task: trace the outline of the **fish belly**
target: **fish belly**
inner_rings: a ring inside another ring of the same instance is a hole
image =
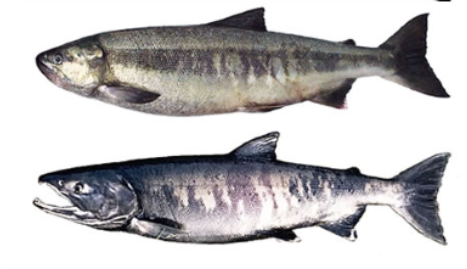
[[[310,226],[325,220],[329,220],[343,215],[352,213],[358,201],[354,195],[354,191],[338,189],[335,185],[330,183],[332,175],[316,173],[304,168],[298,168],[293,165],[259,164],[255,163],[232,164],[216,169],[202,169],[193,165],[185,170],[194,172],[183,181],[191,184],[177,184],[162,192],[161,200],[170,202],[160,208],[166,208],[156,215],[171,219],[182,224],[191,237],[215,238],[219,237],[240,238],[250,235],[264,234],[271,230]],[[342,206],[336,211],[336,204]]]
[[[370,69],[356,73],[356,71],[338,70],[325,72],[311,71],[302,74],[291,68],[286,71],[278,62],[275,66],[274,60],[270,60],[274,63],[258,62],[268,68],[265,74],[260,76],[255,72],[253,67],[249,68],[243,76],[239,70],[245,69],[245,66],[241,66],[231,72],[225,70],[220,66],[215,66],[213,73],[205,74],[199,71],[199,74],[179,72],[172,73],[150,69],[143,69],[136,67],[128,67],[118,64],[113,67],[114,76],[123,84],[145,89],[158,93],[162,96],[154,102],[141,105],[133,105],[133,108],[146,112],[173,115],[197,115],[243,111],[250,112],[263,111],[309,100],[321,94],[326,94],[340,88],[348,78],[363,76],[374,71]]]
[[[248,31],[224,30],[214,30],[191,28],[185,31],[178,30],[169,35],[165,32],[157,32],[168,36],[165,40],[177,39],[181,44],[160,44],[153,32],[126,37],[130,40],[140,36],[150,36],[153,44],[143,40],[136,46],[123,47],[111,44],[114,48],[108,50],[107,60],[110,68],[107,80],[152,91],[162,95],[155,102],[139,105],[120,103],[120,105],[147,112],[175,115],[197,115],[238,111],[264,111],[307,100],[311,100],[316,96],[339,88],[347,79],[373,75],[388,75],[387,57],[386,52],[378,49],[353,48],[347,45],[270,33],[252,33]],[[191,35],[197,34],[196,39],[187,39],[186,31]]]

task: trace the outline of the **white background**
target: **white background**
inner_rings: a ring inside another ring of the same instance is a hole
[[[466,18],[464,0],[446,4],[428,0],[405,1],[327,1],[328,4],[286,1],[276,4],[266,1],[230,1],[226,4],[215,1],[113,1],[103,4],[82,0],[66,4],[62,1],[26,1],[1,4],[1,137],[0,254],[0,268],[249,268],[467,268],[465,258],[467,237],[465,226],[467,177],[465,172],[467,156],[465,121],[467,110],[465,39]],[[439,195],[440,212],[448,245],[442,246],[422,236],[388,207],[369,207],[357,227],[359,238],[356,242],[349,242],[317,227],[298,230],[302,243],[277,243],[275,239],[226,245],[199,245],[163,242],[125,233],[99,231],[43,213],[31,204],[36,195],[48,202],[63,203],[51,190],[37,184],[38,175],[55,170],[84,165],[158,156],[225,153],[251,138],[276,130],[281,132],[277,153],[280,160],[339,168],[358,166],[364,174],[389,177],[434,154],[447,151],[452,153]],[[429,11],[428,59],[452,98],[439,99],[423,95],[379,78],[363,78],[356,82],[348,98],[348,110],[338,110],[307,102],[264,114],[233,114],[185,118],[178,118],[145,114],[124,109],[81,97],[54,86],[35,67],[35,56],[40,52],[66,42],[99,32],[132,27],[196,24],[212,21],[259,6],[266,6],[266,21],[270,30],[338,41],[353,38],[362,46],[378,46],[412,17]]]

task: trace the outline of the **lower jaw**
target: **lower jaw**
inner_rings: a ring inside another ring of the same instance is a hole
[[[47,204],[36,198],[33,202],[34,205],[46,213],[50,214],[66,219],[70,220],[77,223],[89,226],[100,229],[115,229],[124,226],[128,221],[130,217],[129,216],[119,217],[111,219],[105,220],[100,220],[95,218],[91,218],[92,214],[88,212],[82,211],[77,207],[73,206],[60,207]],[[83,216],[88,215],[87,218]],[[82,215],[81,217],[77,215]]]
[[[68,90],[74,91],[75,87],[69,83],[64,80],[66,80],[65,78],[61,78],[56,72],[44,64],[38,62],[38,66],[40,70],[48,80],[49,80],[54,84],[61,88]]]

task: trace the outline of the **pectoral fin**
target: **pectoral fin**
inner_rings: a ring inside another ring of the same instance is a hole
[[[251,103],[249,106],[245,107],[238,111],[256,112],[260,112],[260,113],[273,111],[284,107],[284,105],[282,104],[271,104],[265,105],[267,104],[261,104]]]
[[[151,102],[155,100],[161,96],[156,93],[141,89],[131,87],[119,86],[111,86],[103,85],[98,88],[98,94],[117,101],[132,103],[137,104],[142,104]]]

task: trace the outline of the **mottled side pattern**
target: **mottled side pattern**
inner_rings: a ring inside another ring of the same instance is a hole
[[[326,95],[338,88],[348,79],[376,75],[389,75],[394,69],[394,64],[391,54],[385,50],[365,48],[290,35],[286,35],[270,32],[258,32],[232,28],[200,26],[196,27],[174,27],[152,28],[107,33],[96,36],[97,40],[105,52],[108,67],[105,79],[106,84],[122,84],[155,92],[162,95],[157,101],[142,105],[138,104],[130,104],[116,100],[105,100],[120,105],[148,112],[176,115],[193,115],[239,111],[260,111],[265,108],[280,106],[313,99],[320,95]]]
[[[244,162],[227,157],[214,158],[210,157],[203,157],[194,162],[188,162],[182,159],[174,159],[151,165],[123,169],[139,198],[142,210],[137,219],[160,220],[182,224],[187,233],[166,238],[166,240],[216,242],[257,236],[271,230],[309,226],[324,222],[336,221],[354,213],[357,206],[363,204],[379,203],[383,199],[395,199],[391,203],[395,202],[397,198],[385,198],[397,186],[393,183],[358,175],[349,174],[344,170],[338,170],[276,162]]]

